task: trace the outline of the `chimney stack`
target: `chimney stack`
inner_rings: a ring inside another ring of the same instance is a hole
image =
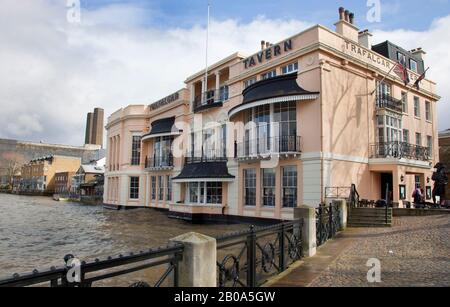
[[[359,42],[358,35],[358,29],[354,24],[355,14],[350,12],[350,11],[340,6],[339,11],[339,21],[335,24],[337,33],[355,42]]]
[[[271,44],[270,42],[266,42],[266,48],[268,48],[272,45]]]
[[[410,51],[412,54],[418,58],[420,58],[423,62],[426,54],[426,52],[420,47],[415,49],[414,49]]]
[[[364,30],[359,32],[359,40],[358,38],[359,44],[360,44],[369,49],[373,48],[372,47],[371,37],[374,36],[368,31],[370,30],[366,29]]]
[[[261,43],[261,50],[264,50],[265,48],[265,44],[266,44],[264,40],[262,40]]]

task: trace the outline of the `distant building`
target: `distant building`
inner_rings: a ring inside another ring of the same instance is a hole
[[[27,163],[32,160],[48,156],[62,156],[77,157],[81,159],[81,163],[87,164],[105,157],[105,150],[99,145],[71,146],[67,145],[61,145],[41,143],[6,139],[0,139],[0,177],[6,176],[4,180],[9,181],[12,174],[11,166],[16,165],[18,171],[22,165]],[[17,173],[13,172],[15,176]]]
[[[103,186],[104,178],[103,180],[105,169],[104,164],[105,160],[103,159],[93,164],[83,165],[80,166],[76,173],[72,178],[71,192],[75,193],[81,197],[88,196],[103,197]]]
[[[62,171],[73,172],[77,171],[81,164],[81,159],[77,157],[55,156],[48,156],[32,160],[23,166],[21,172],[21,179],[18,192],[20,193],[42,195],[50,195],[54,193],[56,185],[55,182],[55,174]]]
[[[87,116],[86,128],[85,137],[85,144],[95,145],[99,145],[103,147],[104,111],[104,110],[100,108],[95,108],[93,113],[88,113]]]
[[[69,194],[72,181],[72,177],[77,173],[75,172],[69,172],[65,171],[63,172],[59,172],[55,174],[55,194]]]
[[[445,130],[439,133],[439,142],[440,152],[439,150],[440,158],[440,162],[444,164],[446,167],[447,173],[450,174],[450,129]],[[450,182],[447,186],[446,191],[446,199],[450,199]]]

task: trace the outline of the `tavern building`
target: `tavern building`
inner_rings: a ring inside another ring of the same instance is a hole
[[[335,32],[319,24],[276,44],[261,42],[261,51],[249,56],[236,53],[187,78],[183,89],[151,105],[131,105],[112,114],[107,123],[107,158],[104,199],[105,205],[116,208],[148,207],[168,210],[171,216],[191,219],[237,217],[276,219],[293,219],[293,207],[304,205],[315,207],[334,198],[354,183],[362,199],[374,200],[390,198],[402,207],[404,201],[411,201],[411,195],[416,185],[431,192],[433,167],[438,161],[438,145],[436,105],[440,97],[436,93],[436,84],[428,79],[421,81],[419,89],[411,86],[424,71],[424,51],[419,48],[409,52],[389,42],[371,46],[371,33],[358,30],[353,21],[354,16],[341,8]],[[407,87],[392,69],[400,59],[407,64],[411,83]]]

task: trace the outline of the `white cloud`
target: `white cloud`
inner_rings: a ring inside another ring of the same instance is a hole
[[[189,29],[177,28],[163,29],[144,26],[153,13],[131,5],[112,5],[92,11],[82,11],[82,24],[67,23],[65,1],[41,0],[2,0],[0,18],[0,137],[22,138],[57,143],[82,144],[84,137],[85,114],[96,106],[104,107],[107,115],[119,108],[134,103],[147,104],[181,88],[186,77],[204,67],[204,57],[205,29],[197,25]],[[212,21],[211,28],[210,62],[216,61],[237,51],[249,54],[257,51],[261,38],[275,43],[300,31],[311,25],[298,20],[270,20],[261,16],[248,23],[242,23],[235,20]],[[428,62],[432,68],[430,76],[444,85],[446,71],[450,66],[445,54],[450,48],[450,40],[437,39],[444,36],[449,26],[449,17],[433,24],[428,32],[418,32],[398,31],[376,33],[378,38],[388,38],[410,49],[421,45],[428,50]],[[450,117],[448,105],[442,104],[440,113]],[[442,85],[441,93],[445,98],[450,95],[449,89]],[[441,128],[449,125],[442,124],[444,115],[441,115]]]
[[[3,0],[0,15],[0,68],[0,107],[0,137],[17,137],[54,142],[82,144],[84,136],[85,114],[96,106],[105,107],[105,113],[110,114],[118,108],[134,103],[147,104],[183,87],[184,78],[204,67],[205,29],[197,25],[189,29],[173,28],[164,30],[142,26],[149,12],[130,5],[112,5],[93,11],[82,11],[80,24],[71,24],[66,21],[66,10],[64,3],[41,0]],[[234,20],[212,21],[211,30],[210,62],[216,61],[239,50],[250,53],[258,49],[260,39],[278,41],[303,29],[308,25],[300,21],[269,20],[260,16],[250,23],[242,24]],[[18,124],[7,124],[17,115],[25,112],[36,115],[35,120]],[[43,129],[36,129],[36,119]]]

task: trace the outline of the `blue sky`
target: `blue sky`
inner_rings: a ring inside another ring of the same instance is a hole
[[[281,0],[211,0],[213,19],[222,20],[233,18],[245,22],[249,22],[259,15],[272,19],[299,19],[313,23],[320,23],[330,27],[336,20],[337,15],[336,11],[338,6],[342,6],[351,10],[356,14],[356,21],[359,27],[388,30],[402,28],[406,28],[410,30],[419,31],[426,29],[433,20],[450,14],[450,0],[431,0],[427,1],[417,0],[381,0],[382,10],[382,23],[368,23],[365,18],[368,9],[367,0],[320,1]],[[91,10],[110,5],[131,4],[139,6],[148,13],[148,25],[154,27],[190,27],[196,24],[205,23],[205,13],[207,0],[80,0],[84,9]]]

